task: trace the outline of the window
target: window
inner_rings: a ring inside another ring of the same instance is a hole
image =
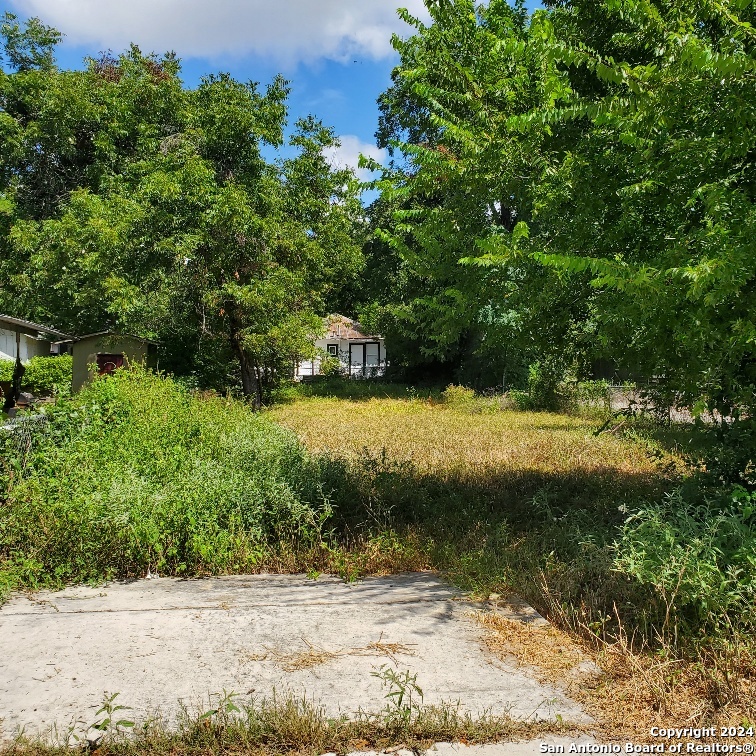
[[[332,356],[337,357],[338,355],[338,345],[336,344],[328,344],[327,347],[327,352],[329,356]]]

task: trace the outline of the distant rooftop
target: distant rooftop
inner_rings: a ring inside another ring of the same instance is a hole
[[[360,323],[345,316],[337,314],[328,315],[327,322],[327,334],[326,338],[336,338],[350,340],[354,340],[375,338],[374,336],[365,333]]]
[[[11,326],[8,330],[19,331],[28,335],[37,336],[40,334],[54,336],[60,339],[68,339],[72,336],[40,324],[6,315],[0,314],[0,328],[4,325]]]

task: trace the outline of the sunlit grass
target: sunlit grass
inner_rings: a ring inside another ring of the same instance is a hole
[[[599,424],[587,419],[560,414],[507,411],[489,412],[450,407],[431,400],[372,399],[361,401],[314,397],[274,408],[270,413],[273,418],[296,432],[311,451],[336,453],[358,459],[367,450],[374,453],[386,452],[393,460],[411,461],[420,472],[473,478],[491,473],[531,471],[551,474],[610,471],[636,475],[649,481],[659,477],[659,468],[641,446],[610,434],[594,435]]]
[[[639,584],[617,568],[616,546],[622,522],[649,502],[662,500],[690,472],[679,450],[691,442],[690,428],[659,429],[644,420],[616,433],[617,423],[598,433],[604,421],[565,414],[507,411],[487,399],[456,406],[444,403],[438,395],[402,398],[399,390],[379,399],[365,391],[353,397],[307,396],[269,411],[272,418],[295,432],[311,452],[320,455],[335,514],[339,569],[352,578],[371,571],[399,571],[411,565],[434,568],[477,597],[520,595],[580,644],[606,671],[595,690],[581,698],[613,734],[646,732],[660,718],[681,713],[674,701],[683,701],[692,721],[737,721],[754,716],[756,661],[744,620],[739,631],[694,637],[681,612],[663,637],[659,634],[665,617],[665,603],[652,587]],[[676,677],[667,673],[673,664]]]

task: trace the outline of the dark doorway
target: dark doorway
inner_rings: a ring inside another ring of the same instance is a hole
[[[113,373],[117,369],[123,367],[124,361],[124,354],[97,354],[97,365],[99,375],[108,375]]]

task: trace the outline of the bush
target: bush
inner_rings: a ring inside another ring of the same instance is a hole
[[[330,355],[326,355],[321,359],[320,366],[320,374],[327,377],[336,377],[340,375],[342,371],[342,364],[338,357]]]
[[[72,377],[72,358],[69,354],[52,357],[36,356],[27,363],[22,382],[22,388],[37,396],[70,396]],[[15,363],[11,360],[1,360],[0,365],[0,381],[11,381]]]
[[[255,566],[266,546],[316,539],[330,511],[318,485],[317,470],[291,433],[252,413],[240,402],[196,397],[168,379],[135,368],[95,382],[71,400],[59,402],[48,414],[49,422],[39,425],[22,459],[9,433],[0,457],[0,588],[137,576],[151,570],[176,575],[247,571]]]
[[[457,385],[449,385],[442,393],[442,399],[444,404],[456,409],[473,409],[476,403],[476,395],[473,389]]]
[[[522,411],[557,411],[564,408],[567,401],[564,384],[565,370],[564,366],[555,361],[536,361],[529,366],[527,387],[526,391],[514,389],[508,392],[508,398],[515,408]]]
[[[35,357],[30,360],[27,366],[23,381],[23,387],[27,389],[33,394],[39,396],[48,396],[52,395],[65,396],[70,395],[72,379],[72,357],[67,354],[54,357]]]
[[[737,624],[738,620],[753,621],[753,609],[756,598],[756,496],[736,486],[726,496],[726,500],[706,500],[701,503],[687,501],[681,489],[671,492],[662,504],[645,508],[631,516],[624,525],[621,538],[615,546],[615,567],[645,585],[650,585],[661,600],[661,608],[667,630],[681,622],[687,631],[713,628],[720,624]]]

